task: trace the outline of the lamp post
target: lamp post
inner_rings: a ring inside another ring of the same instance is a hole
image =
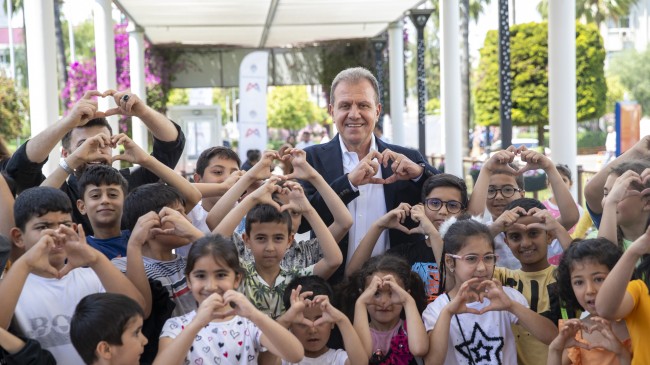
[[[422,155],[426,157],[426,140],[425,115],[426,93],[424,61],[425,54],[424,35],[424,28],[432,12],[432,9],[413,9],[409,11],[409,16],[417,31],[417,83],[418,105],[419,146],[419,150]]]
[[[508,0],[499,0],[498,6],[499,8],[499,25],[498,29],[499,33],[499,76],[500,98],[500,119],[502,148],[506,148],[511,145],[512,135],[512,123],[511,116],[512,100],[511,90],[512,88],[510,74],[510,42],[508,6]]]

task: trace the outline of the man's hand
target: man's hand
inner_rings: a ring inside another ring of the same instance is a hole
[[[367,184],[383,184],[385,181],[381,178],[376,178],[375,176],[379,170],[379,163],[377,160],[382,160],[382,155],[377,151],[371,150],[357,165],[348,175],[349,182],[355,187]]]
[[[385,179],[384,183],[387,184],[393,183],[399,180],[411,180],[420,177],[424,172],[424,167],[417,164],[404,155],[393,151],[389,149],[387,149],[382,152],[382,156],[381,160],[384,167],[388,166],[389,161],[393,161],[390,166],[394,174]]]
[[[98,104],[97,100],[93,100],[93,97],[101,97],[104,95],[96,90],[90,90],[85,93],[73,106],[69,112],[62,121],[70,123],[71,128],[77,127],[85,125],[89,121],[96,118],[104,117],[105,113],[98,111]]]
[[[120,115],[141,117],[148,109],[145,103],[136,95],[127,90],[125,91],[107,90],[102,96],[112,96],[117,106],[116,108],[112,108],[105,111],[105,116]]]

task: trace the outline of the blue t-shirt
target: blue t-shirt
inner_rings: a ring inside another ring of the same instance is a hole
[[[596,228],[599,228],[601,221],[602,217],[602,213],[596,213],[591,210],[588,203],[585,204],[588,212]]]
[[[126,257],[127,244],[131,234],[131,230],[122,230],[120,236],[113,237],[106,239],[98,239],[93,236],[87,236],[86,239],[89,245],[98,250],[108,257],[109,261],[117,257]]]

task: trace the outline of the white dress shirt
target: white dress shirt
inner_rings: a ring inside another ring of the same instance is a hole
[[[374,222],[387,213],[384,191],[384,186],[381,184],[367,184],[355,187],[351,184],[353,191],[359,191],[360,195],[347,205],[348,208],[353,218],[353,224],[349,231],[348,250],[346,264],[350,260],[353,254],[360,242]],[[339,138],[342,155],[343,169],[345,173],[350,173],[359,163],[359,157],[356,152],[349,152],[342,139],[343,138]],[[389,247],[389,237],[386,229],[380,236],[372,252],[372,256],[383,254]],[[377,146],[374,135],[372,135],[370,150],[377,150]],[[375,177],[382,178],[381,167]]]

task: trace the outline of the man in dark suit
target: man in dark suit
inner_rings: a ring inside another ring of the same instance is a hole
[[[418,151],[386,143],[374,137],[373,131],[378,120],[382,107],[378,100],[378,86],[376,78],[366,69],[358,67],[344,70],[337,75],[332,84],[330,96],[329,112],[339,132],[330,142],[306,148],[307,160],[325,179],[348,207],[353,217],[354,223],[348,234],[340,243],[345,262],[349,259],[372,223],[387,212],[395,208],[404,201],[412,205],[420,203],[420,198],[422,183],[430,176],[439,172],[430,166]],[[383,253],[388,248],[415,239],[399,231],[391,229],[387,236],[384,232],[378,241],[373,254]],[[326,224],[331,224],[333,217],[321,197],[309,183],[305,182],[304,186],[307,196]],[[406,227],[415,227],[414,222],[405,222]],[[340,278],[341,269],[334,277]]]

